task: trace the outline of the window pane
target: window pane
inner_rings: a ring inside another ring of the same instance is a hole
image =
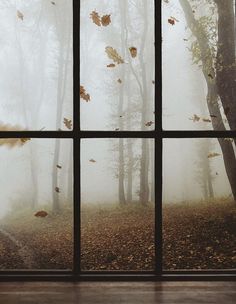
[[[180,269],[192,269],[196,270],[205,269],[236,269],[236,220],[235,188],[236,164],[233,139],[215,139],[169,139],[164,141],[164,196],[163,223],[164,245],[164,268],[169,270]]]
[[[0,223],[0,270],[39,269],[72,269],[73,250],[72,231],[73,212],[72,171],[72,140],[64,139],[59,140],[51,139],[21,139],[17,140],[13,139],[0,139],[0,153],[1,159],[0,170],[1,192]]]
[[[81,128],[85,130],[152,130],[154,127],[154,89],[155,85],[154,70],[154,1],[138,0],[130,0],[124,1],[114,0],[106,1],[94,0],[92,1],[82,0],[81,5],[80,25],[81,69],[80,67],[81,83],[80,91],[81,103]]]
[[[2,123],[16,125],[15,129],[44,130],[55,130],[59,129],[68,130],[72,127],[70,123],[72,116],[73,80],[72,25],[73,21],[72,16],[72,0],[49,1],[41,0],[37,0],[31,1],[27,0],[15,1],[0,1],[0,35],[1,39],[0,62],[0,68],[1,72],[0,79],[0,115]]]
[[[163,117],[164,129],[197,130],[236,130],[236,106],[235,102],[236,88],[235,75],[236,71],[235,58],[235,41],[236,37],[234,24],[235,20],[235,16],[234,1],[205,1],[182,0],[178,1],[162,1],[163,45]]]
[[[82,153],[81,157],[82,177],[82,199],[81,228],[82,232],[81,237],[81,267],[83,271],[98,270],[138,270],[142,271],[147,270],[154,270],[154,173],[153,140],[149,139],[92,139],[90,140],[82,140]]]

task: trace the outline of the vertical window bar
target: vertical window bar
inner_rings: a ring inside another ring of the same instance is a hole
[[[155,247],[156,263],[156,267],[155,271],[157,275],[162,275],[162,139],[163,135],[162,128],[162,42],[162,32],[161,15],[162,1],[156,1],[155,4],[155,129],[156,133],[155,142]]]
[[[73,267],[74,275],[77,276],[80,271],[80,135],[80,103],[79,94],[80,72],[80,25],[79,27],[80,19],[80,1],[73,0],[73,55],[74,60],[73,71],[73,77],[74,81],[73,88],[74,91],[73,96],[73,123],[74,127],[73,132],[73,148],[74,154],[73,152],[74,184],[73,188],[74,196],[74,242],[73,263]]]

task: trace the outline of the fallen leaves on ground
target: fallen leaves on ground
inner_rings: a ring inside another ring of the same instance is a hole
[[[92,207],[82,205],[81,225],[81,264],[82,270],[154,270],[154,264],[155,255],[154,244],[154,210],[152,206],[142,207],[137,203],[121,208],[114,206],[109,208],[109,205],[100,207],[96,206]]]
[[[135,58],[137,55],[137,48],[135,47],[130,47],[129,50],[132,58]]]
[[[174,204],[167,204],[163,210],[163,239],[164,243],[163,252],[164,256],[163,263],[164,268],[169,270],[182,269],[236,269],[236,206],[235,202],[226,202],[220,201],[203,202]]]

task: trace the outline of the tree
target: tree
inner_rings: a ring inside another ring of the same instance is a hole
[[[179,0],[181,6],[183,10],[186,20],[188,26],[196,40],[200,52],[200,56],[197,62],[201,59],[202,67],[202,72],[206,81],[208,90],[207,97],[207,104],[209,112],[212,118],[212,125],[214,130],[221,130],[226,131],[223,119],[220,110],[219,103],[221,100],[225,110],[230,101],[229,102],[228,96],[232,96],[230,92],[228,92],[232,86],[232,81],[224,87],[226,91],[223,90],[223,80],[222,75],[219,71],[219,63],[223,64],[222,69],[223,71],[227,70],[225,65],[228,61],[225,59],[219,62],[220,54],[223,53],[225,57],[225,48],[219,48],[219,43],[223,41],[220,33],[222,30],[219,31],[217,58],[217,68],[215,67],[214,60],[214,54],[209,44],[209,37],[203,25],[195,17],[191,6],[188,0]],[[236,160],[232,142],[224,140],[223,138],[219,138],[218,140],[222,150],[225,167],[234,198],[236,201]],[[218,27],[222,27],[224,24],[219,18]],[[231,114],[226,117],[232,119]],[[229,72],[225,72],[227,77]],[[219,85],[222,86],[219,90]],[[215,80],[217,76],[218,80]],[[230,125],[232,126],[232,121]],[[231,35],[232,30],[230,32]]]

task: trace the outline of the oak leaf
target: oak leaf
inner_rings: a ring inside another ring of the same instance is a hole
[[[107,26],[111,23],[111,19],[110,16],[112,15],[104,15],[103,17],[102,15],[101,22],[103,26]]]
[[[124,63],[124,61],[115,49],[109,46],[108,45],[105,49],[105,51],[110,59],[112,59],[115,63],[120,64]]]
[[[96,11],[92,11],[92,14],[91,12],[90,17],[93,21],[93,24],[94,22],[97,26],[101,26],[101,19],[99,15]]]
[[[72,121],[66,118],[65,117],[63,122],[67,128],[71,130],[72,128]]]
[[[88,94],[83,86],[80,86],[80,98],[81,98],[87,102],[90,101],[90,95]]]
[[[59,187],[55,187],[55,191],[58,193],[60,193],[60,188]]]

